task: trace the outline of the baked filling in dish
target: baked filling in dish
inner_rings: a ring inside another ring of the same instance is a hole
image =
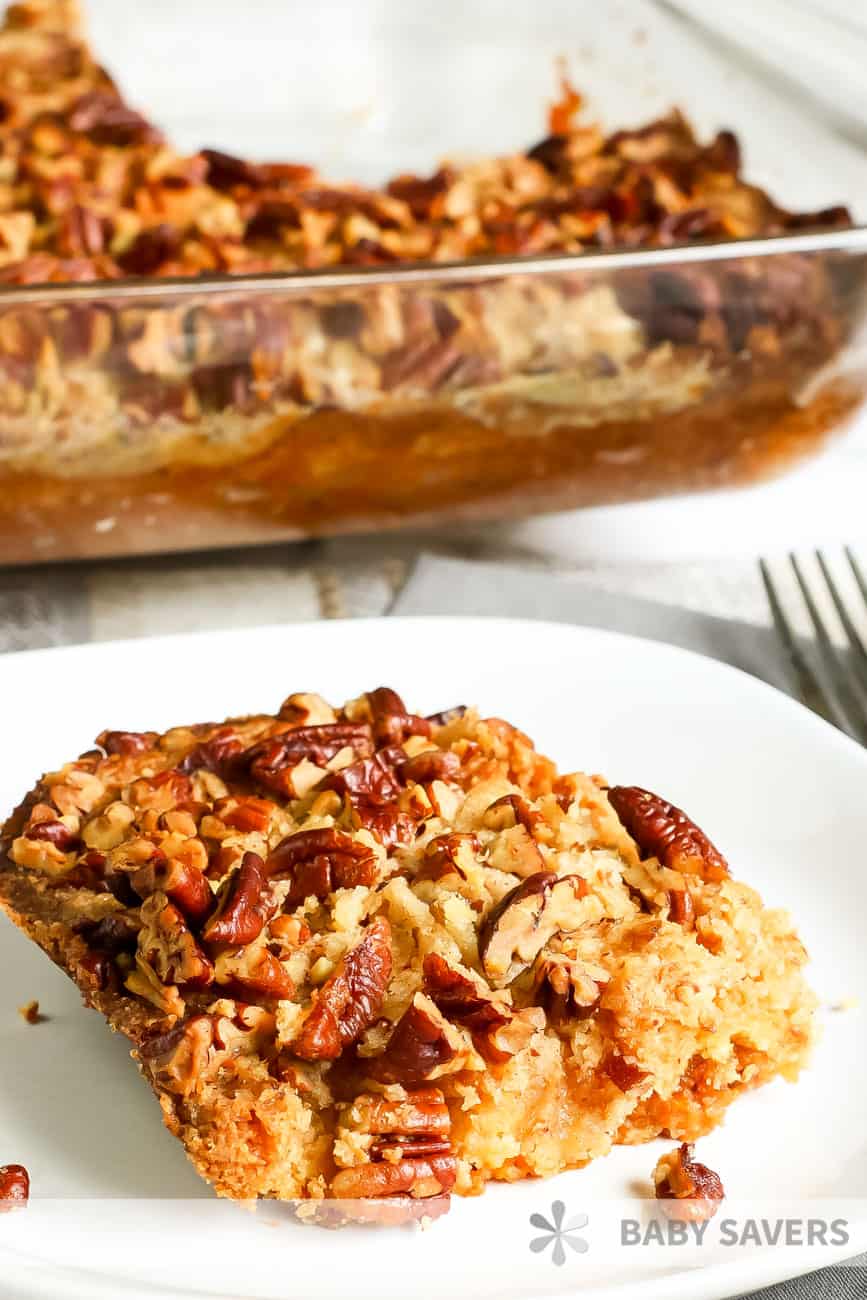
[[[4,562],[232,544],[567,508],[754,481],[813,451],[864,397],[863,374],[834,367],[862,312],[863,261],[834,252],[745,255],[690,264],[595,267],[592,257],[527,270],[527,257],[650,248],[849,227],[845,208],[794,214],[744,178],[738,140],[726,130],[703,142],[680,113],[610,134],[576,116],[580,98],[566,86],[543,140],[503,157],[441,164],[428,175],[399,175],[377,188],[330,181],[306,163],[250,162],[213,149],[181,155],[145,115],[129,106],[82,36],[73,0],[31,0],[8,7],[0,41],[0,554]],[[324,283],[293,276],[253,289],[246,276],[319,271]],[[485,264],[488,272],[436,279],[447,263]],[[430,277],[406,275],[410,263],[430,268]]]
[[[807,957],[786,913],[765,908],[756,891],[734,879],[722,854],[685,814],[654,793],[579,773],[563,775],[514,725],[461,707],[430,717],[414,716],[394,690],[379,687],[336,710],[315,694],[291,694],[277,713],[144,733],[103,731],[94,749],[42,779],[4,826],[0,900],[8,915],[76,981],[86,1001],[132,1041],[134,1057],[196,1168],[224,1197],[296,1200],[312,1215],[323,1201],[353,1204],[352,1216],[391,1222],[443,1213],[451,1193],[476,1195],[490,1179],[512,1181],[581,1166],[621,1144],[668,1136],[686,1144],[716,1126],[735,1097],[779,1075],[794,1080],[810,1052],[815,1001],[801,974]]]

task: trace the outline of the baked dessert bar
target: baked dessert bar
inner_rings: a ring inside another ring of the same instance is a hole
[[[827,368],[849,336],[864,278],[858,260],[794,254],[602,273],[590,264],[524,274],[505,260],[502,275],[430,281],[402,277],[405,266],[735,239],[850,225],[845,208],[793,214],[744,179],[736,137],[725,130],[703,143],[681,114],[609,135],[575,116],[579,98],[569,90],[551,112],[548,136],[528,149],[470,163],[445,162],[428,176],[400,175],[376,190],[327,180],[305,163],[254,163],[211,149],[182,156],[147,117],[128,105],[81,35],[73,0],[31,0],[9,6],[0,41],[0,552],[4,562],[220,545],[600,503],[755,480],[808,453],[861,400],[864,385]],[[335,289],[289,280],[254,292],[241,275],[338,269],[356,280]],[[115,292],[120,277],[148,283],[148,293]],[[211,291],[195,294],[204,275]]]
[[[429,718],[412,714],[395,691],[380,687],[336,710],[315,694],[291,694],[277,713],[148,733],[102,732],[96,748],[42,779],[4,826],[0,888],[3,909],[77,982],[86,1002],[129,1038],[142,1073],[156,1092],[165,1122],[218,1193],[227,1197],[371,1202],[377,1219],[441,1213],[451,1193],[478,1194],[489,1179],[512,1181],[583,1165],[621,1143],[639,1143],[664,1134],[687,1143],[714,1127],[734,1098],[778,1075],[794,1080],[810,1051],[815,1001],[802,976],[806,954],[785,913],[766,909],[754,889],[733,879],[722,855],[686,815],[653,793],[581,774],[562,774],[514,725],[461,707]]]

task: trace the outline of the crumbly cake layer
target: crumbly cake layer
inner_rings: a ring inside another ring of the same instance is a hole
[[[411,714],[394,691],[381,687],[336,710],[314,694],[291,695],[277,713],[152,733],[102,732],[95,749],[42,780],[4,827],[0,901],[13,921],[34,938],[134,1046],[133,1054],[198,1171],[224,1196],[372,1200],[381,1219],[442,1212],[451,1192],[477,1194],[489,1179],[510,1181],[583,1165],[621,1142],[640,1142],[665,1134],[687,1143],[716,1124],[733,1098],[779,1074],[794,1080],[809,1051],[815,1000],[803,981],[804,950],[785,913],[765,909],[754,890],[734,880],[722,855],[684,814],[653,793],[559,770],[513,725],[461,708],[428,719]]]

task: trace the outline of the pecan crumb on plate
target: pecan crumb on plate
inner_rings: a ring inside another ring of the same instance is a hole
[[[40,1006],[39,1001],[34,999],[30,1001],[18,1008],[19,1015],[29,1024],[34,1025],[42,1022],[47,1018],[40,1011]]]

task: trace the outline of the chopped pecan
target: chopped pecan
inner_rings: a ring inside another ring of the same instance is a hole
[[[669,912],[669,919],[682,925],[685,930],[694,930],[696,917],[695,906],[690,891],[685,888],[681,890],[668,890]]]
[[[471,973],[458,971],[436,953],[426,955],[423,963],[424,991],[446,1018],[467,1028],[472,1035],[474,1044],[482,1056],[493,1063],[502,1063],[512,1055],[499,1037],[500,1031],[509,1026],[513,1018],[511,1009],[493,997],[483,981]]]
[[[328,777],[323,786],[348,797],[355,807],[361,804],[382,808],[397,799],[401,788],[396,778],[392,760],[393,756],[389,751],[380,751],[372,756],[353,763]],[[406,757],[401,749],[400,758]]]
[[[104,749],[108,755],[134,755],[143,753],[155,746],[158,736],[156,732],[148,732],[140,733],[115,730],[104,730],[96,738],[96,744]]]
[[[370,1061],[370,1073],[381,1082],[414,1086],[437,1076],[458,1054],[461,1044],[454,1041],[454,1033],[431,999],[422,994],[416,994],[406,1011],[396,1025],[383,1054]]]
[[[329,704],[320,696],[314,693],[292,693],[281,705],[278,714],[279,718],[300,726],[330,725],[337,722],[337,716]]]
[[[215,961],[215,977],[218,984],[225,986],[237,996],[246,997],[265,997],[279,1000],[291,997],[295,991],[295,985],[278,958],[262,943],[255,943],[239,949],[230,949],[220,954]]]
[[[80,846],[81,840],[79,835],[58,819],[40,821],[27,827],[25,831],[25,839],[48,842],[55,846],[61,853],[68,853]]]
[[[467,712],[467,706],[463,705],[459,705],[426,716],[426,720],[435,727],[440,726],[445,726],[463,717]]]
[[[341,750],[349,748],[360,758],[367,758],[374,752],[370,728],[365,723],[339,723],[298,727],[257,743],[246,751],[244,757],[249,766],[251,776],[261,784],[288,798],[298,797],[292,780],[292,770],[305,760],[323,769]]]
[[[406,760],[398,765],[398,771],[402,780],[407,783],[411,781],[421,784],[428,784],[436,780],[451,781],[457,776],[461,767],[461,761],[458,755],[449,751],[436,749],[424,751]]]
[[[388,921],[381,916],[372,921],[360,942],[344,956],[332,976],[317,993],[311,1010],[304,1021],[292,1048],[295,1055],[308,1060],[332,1060],[339,1057],[344,1048],[357,1040],[361,1034],[378,1016],[392,971],[391,933]]]
[[[246,852],[240,864],[222,886],[216,909],[200,933],[205,942],[235,946],[245,946],[258,938],[273,907],[266,893],[266,879],[263,860],[256,853]]]
[[[222,729],[209,740],[201,742],[190,749],[178,765],[178,770],[185,773],[191,773],[201,770],[213,772],[224,779],[231,780],[243,772],[244,762],[241,757],[244,752],[244,745],[235,732],[230,729]]]
[[[608,799],[628,833],[635,841],[644,857],[657,857],[664,866],[682,873],[696,875],[707,881],[720,881],[729,875],[728,864],[709,839],[683,811],[651,792],[637,787],[613,787],[608,790]]]
[[[25,1167],[19,1164],[0,1165],[0,1213],[26,1207],[29,1198],[30,1182],[28,1173]]]
[[[411,843],[415,835],[416,825],[411,815],[403,811],[395,805],[380,807],[365,803],[354,805],[353,815],[358,826],[368,830],[387,850],[399,844],[404,845]]]
[[[486,810],[481,821],[485,828],[496,830],[508,829],[519,825],[523,827],[532,838],[543,838],[548,829],[545,819],[540,812],[532,808],[527,800],[523,796],[512,793],[503,796],[494,801]]]
[[[565,1026],[592,1017],[598,1009],[604,989],[608,979],[604,972],[594,969],[592,973],[579,961],[558,953],[543,953],[539,960],[536,972],[535,985],[536,994],[544,1004],[549,1020],[556,1025]]]
[[[485,919],[479,934],[479,951],[483,970],[493,985],[500,987],[510,983],[532,964],[541,950],[557,931],[563,928],[573,928],[569,914],[570,905],[587,893],[586,881],[576,876],[557,878],[556,873],[541,871],[529,877],[507,894]]]
[[[206,877],[202,871],[176,857],[168,858],[157,848],[153,854],[129,879],[138,896],[145,899],[158,892],[164,893],[180,910],[189,921],[198,924],[211,912],[214,904],[214,897]]]
[[[472,833],[451,832],[434,838],[426,845],[423,859],[416,873],[415,880],[439,879],[454,872],[462,878],[466,879],[466,872],[459,859],[465,854],[472,856],[481,853],[481,846],[477,836]]]
[[[694,1145],[684,1143],[678,1148],[660,1158],[654,1170],[654,1182],[656,1199],[670,1203],[663,1208],[666,1216],[680,1221],[699,1222],[708,1220],[716,1214],[725,1195],[723,1185],[717,1173],[706,1166],[694,1160]]]
[[[286,902],[294,908],[312,894],[321,900],[336,889],[373,885],[376,878],[376,861],[371,847],[334,828],[321,828],[307,831],[296,832],[283,839],[269,855],[265,870],[268,877],[292,874],[292,886]]]
[[[142,231],[133,242],[118,259],[119,264],[129,275],[142,276],[154,274],[163,263],[174,261],[182,247],[182,238],[179,230],[170,223],[160,223]]]
[[[96,922],[86,921],[79,924],[74,928],[84,937],[92,951],[112,957],[121,952],[133,953],[136,948],[140,922],[132,915],[125,912],[114,912]]]
[[[82,829],[81,836],[82,842],[90,849],[102,852],[107,852],[122,842],[135,819],[135,813],[128,805],[120,801],[116,801],[107,805],[101,814],[87,822]]]
[[[392,688],[380,687],[368,693],[366,697],[372,720],[373,732],[377,747],[400,745],[412,735],[430,736],[432,729],[431,723],[417,715],[409,714],[401,697]]]
[[[150,1073],[156,1085],[166,1091],[187,1097],[194,1089],[207,1063],[209,1052],[214,1042],[214,1024],[211,1015],[199,1014],[186,1019],[164,1034],[150,1038],[139,1048],[138,1056]]]
[[[138,951],[164,985],[175,984],[198,988],[205,988],[213,981],[214,968],[197,943],[182,914],[162,891],[152,894],[141,906],[142,927],[138,937]]]
[[[89,90],[74,103],[68,113],[67,122],[71,130],[88,135],[94,143],[119,147],[160,143],[162,139],[161,133],[151,126],[142,115],[127,106],[114,90]]]
[[[133,782],[129,789],[129,801],[134,807],[145,810],[153,809],[159,812],[168,811],[194,798],[190,778],[180,769],[168,769],[151,777],[143,777]]]
[[[608,1055],[602,1066],[603,1071],[619,1090],[625,1093],[640,1085],[648,1078],[648,1074],[637,1065],[626,1060],[616,1049]]]

